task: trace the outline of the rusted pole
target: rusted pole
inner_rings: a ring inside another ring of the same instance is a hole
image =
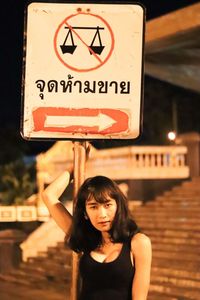
[[[74,187],[73,212],[76,204],[76,195],[79,189],[79,188],[85,179],[85,172],[86,152],[86,142],[74,142]],[[73,251],[72,260],[72,278],[71,291],[71,295],[70,300],[77,300],[78,298],[78,294],[80,285],[79,272],[79,255],[74,252]]]

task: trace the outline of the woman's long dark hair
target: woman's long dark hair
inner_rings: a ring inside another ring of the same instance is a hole
[[[127,200],[125,196],[114,181],[104,176],[96,176],[86,179],[80,188],[77,197],[76,207],[75,208],[71,233],[68,243],[71,249],[77,252],[89,252],[97,248],[102,242],[102,237],[101,232],[94,227],[89,220],[85,218],[86,206],[86,201],[92,197],[99,203],[104,203],[109,197],[115,200],[117,204],[117,208],[114,220],[113,219],[112,227],[109,232],[112,242],[124,242],[129,240],[135,234],[140,231],[137,225],[131,218],[129,213],[127,204]]]

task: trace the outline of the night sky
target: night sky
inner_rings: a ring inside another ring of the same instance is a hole
[[[21,100],[21,89],[22,67],[23,39],[24,7],[28,1],[21,0],[6,0],[1,2],[1,7],[0,11],[1,15],[0,19],[1,23],[1,33],[0,37],[1,45],[0,51],[1,55],[1,82],[0,92],[1,102],[0,116],[1,144],[2,142],[2,136],[6,140],[6,133],[11,129],[17,133],[19,140],[23,143],[29,143],[28,147],[27,154],[34,154],[48,148],[53,143],[47,142],[31,142],[23,141],[19,134],[20,130]],[[184,0],[166,0],[160,1],[151,0],[147,1],[137,1],[146,5],[147,13],[147,20],[154,18],[166,13],[191,4],[199,2],[200,1]],[[147,85],[147,94],[152,82],[154,86],[164,88],[170,95],[174,93],[182,94],[184,99],[188,99],[191,95],[195,98],[199,98],[199,95],[195,95],[189,91],[175,87],[171,85],[147,78],[145,81],[145,89]],[[148,129],[144,134],[144,138],[148,136]],[[30,2],[43,2],[41,1],[29,1]],[[93,1],[81,1],[84,3]],[[49,3],[54,1],[45,1]],[[182,104],[187,106],[187,103]]]

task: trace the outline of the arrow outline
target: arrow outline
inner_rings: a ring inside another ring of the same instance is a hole
[[[77,134],[75,133],[96,134],[101,134],[103,135],[108,134],[112,134],[124,132],[128,132],[130,128],[129,127],[130,113],[127,109],[95,108],[94,109],[88,108],[74,108],[52,107],[40,107],[32,110],[33,124],[33,131],[37,132],[40,131],[57,132],[70,133]],[[73,124],[71,126],[63,127],[45,127],[45,122],[48,116],[63,117],[73,117],[71,116],[81,117],[85,116],[87,117],[91,116],[96,117],[100,113],[108,116],[116,122],[108,128],[99,131],[98,126],[77,126]]]

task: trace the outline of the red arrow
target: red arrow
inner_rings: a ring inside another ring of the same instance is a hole
[[[83,108],[79,109],[71,108],[73,109],[67,108],[45,107],[41,107],[33,111],[33,115],[34,131],[62,132],[74,133],[103,134],[110,134],[123,132],[128,130],[128,122],[129,118],[127,113],[122,110],[118,109],[97,109]]]

